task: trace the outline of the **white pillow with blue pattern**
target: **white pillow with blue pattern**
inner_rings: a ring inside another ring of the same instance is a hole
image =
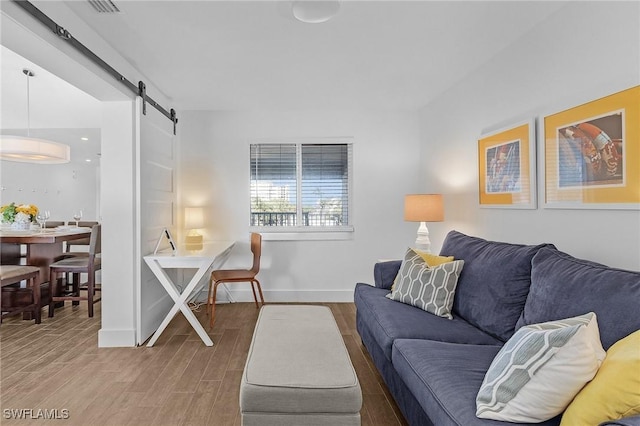
[[[476,417],[503,421],[532,423],[546,421],[563,412],[586,383],[592,380],[603,361],[606,354],[601,343],[596,314],[591,312],[587,314],[567,319],[528,325],[520,328],[505,344],[493,360],[486,374],[476,399]]]
[[[451,312],[458,280],[464,264],[464,260],[455,260],[432,267],[428,265],[424,257],[409,247],[406,253],[395,281],[392,292],[386,295],[387,298],[417,307],[435,315],[452,319]]]

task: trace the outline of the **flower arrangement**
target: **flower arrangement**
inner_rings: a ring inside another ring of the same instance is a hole
[[[28,223],[35,222],[36,216],[38,212],[38,207],[31,204],[21,204],[17,205],[13,202],[0,208],[0,212],[2,216],[2,222],[11,224],[16,223]]]

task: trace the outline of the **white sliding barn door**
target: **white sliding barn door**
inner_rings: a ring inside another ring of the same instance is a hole
[[[146,115],[142,115],[142,100],[139,96],[136,101],[136,113],[137,143],[139,163],[137,180],[139,205],[137,219],[137,236],[139,279],[137,285],[137,315],[136,338],[139,346],[153,334],[173,305],[172,300],[143,260],[143,256],[153,253],[159,236],[165,227],[175,234],[175,219],[176,199],[175,176],[176,160],[175,137],[173,133],[173,123],[153,107],[147,104]]]

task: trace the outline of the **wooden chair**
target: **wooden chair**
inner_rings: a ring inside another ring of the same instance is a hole
[[[34,266],[16,265],[0,265],[0,287],[2,288],[0,292],[0,305],[2,311],[0,315],[0,324],[4,317],[15,314],[25,312],[32,312],[36,324],[40,324],[41,320],[40,291],[40,268]],[[32,293],[31,300],[32,303],[22,303],[14,305],[10,303],[3,304],[1,300],[2,294],[8,295],[9,290],[8,286],[19,283],[25,279]]]
[[[251,269],[238,269],[214,270],[211,274],[208,298],[207,302],[210,307],[210,327],[213,327],[215,320],[215,306],[217,290],[218,285],[224,283],[250,282],[255,302],[257,309],[259,306],[255,286],[257,287],[262,305],[264,305],[264,300],[260,282],[255,278],[259,271],[260,267],[261,248],[262,236],[257,233],[251,233],[251,250],[253,254],[253,264]]]
[[[51,297],[49,307],[49,317],[53,317],[55,302],[71,300],[74,305],[78,305],[80,301],[88,300],[88,316],[93,317],[94,311],[93,304],[98,302],[101,298],[95,298],[95,292],[101,289],[95,285],[95,279],[96,271],[101,270],[101,225],[93,225],[90,238],[89,251],[87,256],[77,256],[65,254],[57,261],[50,265]],[[71,290],[62,289],[62,282],[58,275],[63,275],[69,272],[72,276]],[[80,284],[80,273],[86,273],[88,278],[86,283]],[[87,290],[87,296],[80,296],[80,290]]]
[[[70,240],[65,242],[66,249],[65,250],[65,257],[72,256],[76,256],[85,257],[89,255],[88,250],[90,242],[90,237],[86,237],[74,240]],[[96,221],[78,221],[78,227],[91,228],[95,225],[100,223]],[[65,282],[68,286],[71,282],[69,274],[66,274],[66,280]],[[66,224],[70,226],[72,222],[75,226],[75,222],[70,221]],[[74,300],[73,304],[78,306],[79,302],[75,301]],[[71,250],[75,246],[80,250]],[[61,223],[64,225],[64,222]]]

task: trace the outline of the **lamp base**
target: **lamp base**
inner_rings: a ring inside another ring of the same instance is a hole
[[[185,243],[188,245],[202,245],[203,241],[203,236],[199,234],[194,234],[196,235],[187,235],[185,238]]]
[[[429,232],[425,222],[421,222],[417,232],[417,237],[415,241],[415,248],[419,250],[427,253],[431,253],[430,247],[431,243],[429,236]]]

